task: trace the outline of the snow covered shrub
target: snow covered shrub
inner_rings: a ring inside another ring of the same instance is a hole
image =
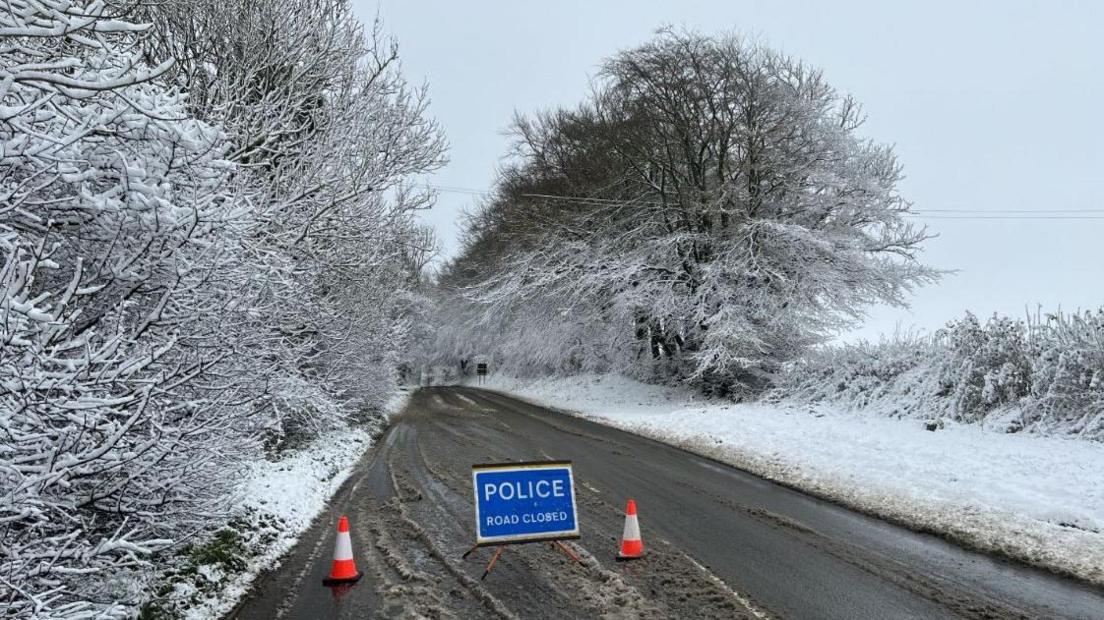
[[[801,360],[786,365],[774,378],[774,386],[767,396],[771,400],[789,399],[805,402],[830,402],[852,407],[868,408],[888,416],[932,417],[944,413],[945,401],[937,396],[940,388],[932,362],[942,354],[942,349],[929,338],[913,334],[897,334],[892,338],[876,343],[863,342],[818,348],[805,355]]]
[[[1025,422],[1045,430],[1060,430],[1087,437],[1104,438],[1104,309],[1074,314],[1052,314],[1032,325],[1032,336],[1035,346],[1032,368],[1031,406],[1025,409]]]
[[[967,421],[979,421],[991,411],[1001,407],[1018,404],[1020,399],[1031,391],[1031,344],[1027,337],[1027,328],[1023,321],[995,315],[983,326],[972,313],[967,313],[964,318],[950,322],[936,337],[943,341],[946,355],[941,358],[940,373],[941,395],[950,396],[953,402],[952,411],[955,417]]]
[[[933,338],[901,337],[875,344],[864,343],[818,348],[779,372],[768,398],[815,402],[831,402],[888,415],[905,415],[924,418],[944,417],[1010,432],[1022,431],[1065,434],[1094,439],[1104,439],[1104,309],[1076,314],[1057,313],[1027,322],[996,316],[982,325],[972,313],[950,323]]]
[[[232,251],[238,223],[226,190],[230,167],[221,159],[225,145],[220,132],[190,117],[180,97],[153,83],[166,67],[151,67],[132,48],[143,28],[107,17],[105,2],[37,1],[12,3],[0,11],[0,26],[6,30],[0,74],[0,213],[0,573],[0,600],[8,616],[59,617],[110,617],[127,613],[120,603],[133,602],[136,592],[109,587],[114,577],[143,563],[145,555],[167,546],[174,531],[200,525],[224,501],[226,447],[243,433],[209,371],[217,359],[204,335],[217,311],[217,296],[202,291],[221,257]]]

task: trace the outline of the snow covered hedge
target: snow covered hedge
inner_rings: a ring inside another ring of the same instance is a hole
[[[413,212],[431,198],[408,189],[406,178],[440,164],[443,145],[436,125],[424,118],[425,96],[402,81],[393,44],[364,36],[343,0],[287,0],[231,6],[206,0],[140,5],[94,0],[10,0],[0,10],[0,417],[0,604],[4,617],[104,618],[128,616],[148,594],[143,582],[155,557],[203,539],[229,519],[230,485],[246,462],[259,456],[262,437],[282,441],[291,430],[307,437],[345,423],[352,412],[378,412],[393,388],[394,364],[418,311],[417,272],[431,241],[414,225]],[[319,44],[294,46],[304,36]]]
[[[1069,314],[1058,313],[1026,321],[994,316],[983,324],[971,314],[952,322],[930,338],[904,337],[874,345],[869,343],[823,348],[790,365],[779,376],[771,397],[837,403],[860,408],[870,408],[885,415],[933,418],[946,417],[957,421],[977,423],[1008,432],[1024,431],[1104,439],[1104,308],[1093,312]]]

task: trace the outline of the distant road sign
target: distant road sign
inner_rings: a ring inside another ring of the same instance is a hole
[[[475,497],[477,546],[518,542],[580,538],[571,461],[544,461],[540,462],[474,465],[472,473]]]
[[[485,363],[477,363],[477,375],[488,375],[488,365]]]

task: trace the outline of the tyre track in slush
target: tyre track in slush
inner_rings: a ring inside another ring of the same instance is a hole
[[[567,596],[583,596],[601,615],[611,617],[749,617],[748,601],[692,560],[666,543],[659,541],[653,546],[648,564],[626,565],[613,562],[613,553],[618,547],[623,521],[623,506],[615,506],[601,499],[600,493],[587,490],[584,477],[577,477],[580,486],[577,490],[580,511],[595,516],[581,519],[583,538],[575,548],[586,560],[585,565],[598,572],[579,582],[577,572],[562,568],[551,576],[553,584]],[[454,467],[449,471],[463,470],[463,478],[434,471],[427,477],[426,484],[437,485],[439,480],[445,480],[463,500],[463,523],[472,521],[469,462]],[[502,461],[531,459],[540,446],[526,438],[510,444],[511,450],[495,454],[494,460]],[[548,563],[548,556],[534,545],[517,548],[527,551],[518,557],[529,565]],[[424,462],[434,460],[428,455],[449,454],[444,445],[425,450],[425,444],[420,442]],[[426,437],[443,438],[452,434],[439,428],[441,432],[425,433]],[[589,586],[595,578],[601,583],[600,592],[593,592]],[[587,550],[595,540],[599,547],[594,555]],[[578,617],[591,617],[591,614],[574,614]],[[561,609],[557,617],[567,617]],[[454,426],[446,424],[450,431]]]
[[[552,609],[552,617],[602,617],[657,618],[685,617],[686,613],[676,613],[662,597],[644,593],[620,577],[620,566],[613,570],[603,565],[583,546],[568,543],[583,560],[581,568],[559,556],[558,552],[537,544],[511,548],[504,561],[519,561],[535,572],[542,573],[545,580],[564,600],[576,600],[583,606],[579,609]],[[471,507],[470,463],[454,464],[445,469],[439,463],[436,468],[428,463],[436,460],[432,455],[452,453],[445,444],[428,447],[425,442],[418,442],[422,463],[412,469],[423,477],[422,483],[431,488],[440,487],[443,480],[460,502],[451,504],[461,506],[461,523],[470,523],[473,518]],[[519,460],[534,452],[521,442],[494,451],[492,460],[502,461]],[[606,529],[599,537],[594,527],[584,527],[584,539],[610,538],[608,549],[616,549],[614,529],[619,536],[621,523],[611,518],[605,520]],[[710,610],[704,597],[684,595],[679,599],[699,602],[693,611]],[[423,434],[433,438],[447,438],[452,435],[445,429],[435,427],[436,432]],[[584,506],[594,501],[580,492],[578,500]],[[618,511],[602,503],[602,509],[612,517]],[[698,584],[698,590],[711,590],[713,586],[704,582]],[[730,604],[722,615],[736,617]],[[462,470],[463,476],[442,473],[446,471],[455,472]],[[722,597],[720,593],[709,591],[710,595]]]
[[[454,408],[439,394],[430,399],[415,397],[411,410],[398,418],[379,443],[362,459],[362,473],[346,483],[334,498],[332,507],[311,527],[280,567],[263,576],[254,590],[229,618],[358,618],[371,617],[424,618],[669,618],[678,615],[658,597],[641,591],[599,561],[584,547],[572,546],[583,562],[577,565],[555,551],[540,545],[512,546],[487,581],[479,581],[489,551],[466,561],[460,559],[473,540],[470,477],[471,454],[480,455],[474,460],[516,460],[528,449],[489,441],[474,425],[454,434],[438,422],[450,413],[469,418],[463,408]],[[352,587],[331,591],[319,584],[329,565],[333,521],[342,513],[350,515],[356,558],[366,577]],[[703,582],[707,587],[680,596],[682,602],[690,601],[696,609],[708,609],[709,598],[724,598],[724,587]],[[620,525],[610,519],[600,538],[615,538],[612,530]],[[435,459],[436,454],[459,455],[455,460]],[[596,530],[588,526],[587,536],[600,537]],[[468,421],[478,425],[481,419],[476,415]]]
[[[419,389],[379,442],[365,454],[353,475],[278,568],[266,573],[230,618],[633,618],[710,617],[743,618],[1104,618],[1104,594],[1091,587],[960,549],[937,538],[908,531],[666,445],[499,394],[469,387]],[[460,559],[474,538],[470,467],[472,463],[538,460],[545,458],[574,460],[582,539],[569,543],[583,561],[578,565],[542,544],[510,546],[486,581],[479,580],[491,549]],[[339,514],[351,515],[355,550],[364,579],[338,596],[320,584],[329,567],[334,525]],[[614,563],[627,496],[638,500],[648,558],[630,564]]]

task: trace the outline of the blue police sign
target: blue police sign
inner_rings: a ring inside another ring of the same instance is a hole
[[[472,474],[475,497],[477,545],[483,545],[579,538],[572,465],[570,461],[546,461],[542,462],[474,465]]]

